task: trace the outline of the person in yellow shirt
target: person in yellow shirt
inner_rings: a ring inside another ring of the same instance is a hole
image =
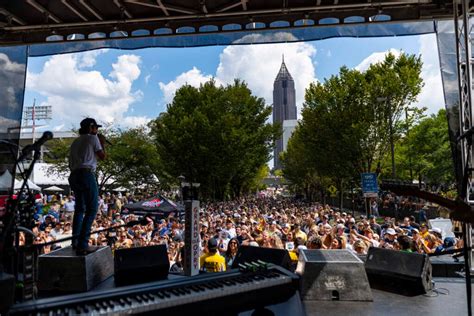
[[[226,271],[226,267],[225,258],[219,254],[217,250],[218,242],[216,238],[211,238],[208,242],[208,252],[200,257],[200,267],[201,271],[210,272],[221,272]]]
[[[301,238],[303,242],[303,244],[305,244],[307,240],[307,234],[304,232],[300,230],[300,225],[297,223],[296,222],[293,226],[294,231],[294,235],[295,239],[297,238]]]
[[[429,234],[429,230],[427,225],[426,224],[422,224],[420,227],[420,234],[421,238],[426,239]]]

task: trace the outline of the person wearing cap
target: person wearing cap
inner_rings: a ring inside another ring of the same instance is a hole
[[[79,236],[72,239],[72,245],[76,250],[76,255],[85,255],[92,252],[97,248],[87,246],[92,225],[98,209],[98,190],[95,172],[97,165],[97,159],[103,160],[106,156],[105,151],[105,137],[98,133],[98,129],[102,125],[98,125],[94,119],[90,118],[86,118],[80,122],[79,137],[71,144],[69,156],[69,166],[71,173],[69,179],[70,185],[75,194],[75,209],[73,219],[73,226],[72,233]]]
[[[347,221],[346,219],[345,227],[346,225],[345,233],[349,235],[352,230],[358,228],[355,225],[356,222],[354,218],[352,217],[350,217]]]
[[[420,225],[420,234],[421,238],[425,239],[429,235],[429,231],[428,227],[426,223],[424,223]]]
[[[63,228],[63,223],[59,222],[56,222],[54,226],[55,227],[51,229],[50,234],[53,238],[58,239],[59,236],[62,235],[63,231],[62,226]]]
[[[268,232],[270,236],[276,235],[277,236],[281,239],[282,235],[280,230],[278,229],[278,225],[276,221],[272,221],[269,228],[268,227]]]
[[[380,243],[380,247],[388,249],[393,249],[397,235],[395,229],[391,228],[388,228],[385,232],[383,236],[384,240]]]
[[[236,237],[236,233],[235,226],[233,222],[229,217],[226,221],[226,227],[222,230],[226,232],[229,238],[234,238]]]
[[[208,272],[221,272],[226,271],[226,265],[225,258],[219,254],[217,250],[218,246],[218,240],[214,238],[210,238],[208,242],[207,247],[208,252],[200,257],[200,267],[201,271]]]

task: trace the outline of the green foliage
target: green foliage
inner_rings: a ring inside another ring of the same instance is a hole
[[[102,131],[106,137],[113,145],[111,146],[106,146],[106,160],[98,162],[96,173],[100,190],[111,190],[120,186],[132,189],[144,184],[152,187],[158,185],[157,181],[157,177],[166,179],[166,176],[161,173],[160,160],[155,147],[151,141],[147,131],[144,127],[135,128],[123,131],[122,130],[108,129]],[[48,143],[50,154],[46,161],[52,164],[48,171],[53,173],[66,175],[69,174],[68,159],[70,146],[73,140],[68,140],[56,139]]]
[[[419,180],[432,184],[452,183],[454,180],[454,170],[449,139],[446,111],[442,109],[436,115],[432,115],[423,119],[415,126],[410,129],[406,137],[397,144],[396,159],[400,177],[406,179],[410,179],[410,171],[411,169],[413,178]]]
[[[364,72],[342,66],[337,76],[333,76],[323,82],[313,83],[306,90],[304,107],[302,113],[303,118],[289,143],[287,152],[283,156],[284,174],[294,183],[305,189],[311,182],[311,187],[322,189],[332,182],[342,191],[343,183],[353,179],[358,179],[361,172],[373,172],[376,165],[382,161],[389,151],[390,138],[399,139],[405,129],[400,116],[409,104],[415,100],[423,84],[420,76],[422,64],[420,58],[413,55],[401,54],[398,58],[389,53],[383,62],[372,65]]]
[[[217,86],[212,80],[196,88],[186,85],[177,90],[175,97],[165,113],[150,123],[151,133],[162,161],[164,170],[172,177],[176,178],[180,175],[184,175],[188,181],[199,182],[201,186],[201,192],[205,198],[222,199],[229,195],[237,196],[252,189],[255,184],[254,180],[268,160],[275,140],[280,132],[279,128],[267,123],[267,119],[271,113],[271,107],[265,105],[264,100],[252,95],[246,84],[237,80],[231,85],[224,87]]]
[[[302,190],[309,199],[312,200],[316,198],[316,193],[319,192],[322,201],[324,197],[324,194],[331,183],[330,179],[320,175],[318,169],[314,167],[314,165],[303,141],[300,127],[297,127],[293,133],[287,145],[287,150],[282,153],[281,159],[283,167],[283,175],[287,181],[293,184],[292,191],[297,192]]]
[[[48,168],[48,172],[53,174],[60,175],[65,175],[69,174],[68,158],[69,156],[69,149],[74,139],[68,138],[63,139],[59,138],[60,139],[53,139],[46,144],[48,147],[48,154],[44,156],[44,161],[51,164],[51,168]]]
[[[158,178],[161,178],[160,160],[155,147],[152,142],[145,127],[139,127],[127,130],[112,130],[107,133],[106,137],[113,145],[106,147],[107,159],[99,162],[97,170],[100,187],[105,188],[109,190],[118,187],[135,188],[142,185],[152,188],[158,186]]]

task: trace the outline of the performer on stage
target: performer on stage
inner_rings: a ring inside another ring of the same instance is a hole
[[[73,222],[72,235],[80,234],[72,240],[72,245],[75,250],[77,255],[85,255],[92,252],[97,248],[88,247],[89,234],[98,209],[98,188],[95,173],[97,162],[97,158],[101,160],[105,159],[105,137],[98,133],[98,129],[102,125],[98,125],[93,118],[87,118],[81,121],[79,132],[80,136],[73,142],[70,148],[69,161],[69,166],[71,173],[69,179],[70,185],[75,194],[75,210],[73,218]]]

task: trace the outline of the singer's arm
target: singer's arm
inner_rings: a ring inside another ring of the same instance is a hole
[[[96,152],[97,157],[101,160],[104,160],[106,158],[105,145],[106,140],[104,135],[100,134],[97,135],[102,148],[102,150]]]

